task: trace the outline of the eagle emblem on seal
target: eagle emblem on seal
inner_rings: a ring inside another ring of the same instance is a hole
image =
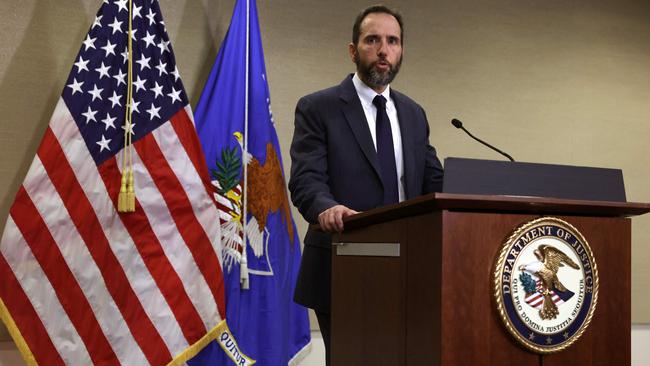
[[[558,316],[559,312],[556,299],[562,299],[573,296],[573,293],[568,290],[558,277],[558,270],[566,264],[568,266],[576,270],[580,269],[579,265],[570,258],[562,251],[550,245],[541,244],[533,253],[538,260],[527,264],[523,264],[519,266],[519,270],[529,273],[535,276],[539,279],[539,286],[535,286],[535,291],[542,296],[542,304],[539,313],[541,319],[554,319]],[[564,296],[557,296],[558,292],[564,294]]]

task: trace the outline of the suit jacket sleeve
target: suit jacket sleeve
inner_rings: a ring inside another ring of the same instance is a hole
[[[316,106],[308,97],[303,97],[298,102],[295,112],[295,120],[294,133],[290,151],[292,163],[289,185],[292,201],[306,220],[311,223],[317,223],[319,214],[325,210],[338,204],[334,198],[328,185],[329,178],[328,171],[327,131],[325,125],[321,119]]]
[[[428,122],[425,111],[420,107],[424,118],[426,129],[426,144],[425,161],[422,193],[425,194],[435,192],[441,192],[443,183],[443,170],[442,165],[437,156],[436,150],[429,142],[429,137],[430,131]]]

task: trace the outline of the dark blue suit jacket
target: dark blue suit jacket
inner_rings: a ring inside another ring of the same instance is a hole
[[[289,186],[293,203],[309,223],[318,223],[318,214],[335,205],[341,204],[358,211],[364,211],[380,206],[383,201],[383,187],[378,160],[363,109],[350,75],[340,85],[305,96],[298,101],[295,113],[295,127],[291,150],[292,165]],[[407,200],[423,194],[441,190],[443,170],[435,150],[429,143],[429,128],[425,113],[421,106],[406,96],[391,89],[391,96],[396,108],[402,137],[404,170],[403,183]],[[295,295],[296,302],[323,312],[329,312],[331,263],[330,252],[330,235],[309,229],[304,240],[305,248]]]

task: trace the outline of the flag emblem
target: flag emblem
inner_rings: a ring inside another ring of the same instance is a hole
[[[257,260],[248,264],[249,273],[273,276],[273,270],[268,254],[268,241],[271,234],[266,224],[268,216],[273,213],[280,212],[286,233],[289,238],[294,238],[294,231],[281,163],[273,145],[269,142],[266,147],[265,163],[261,163],[253,154],[243,152],[243,141],[242,133],[238,131],[232,134],[239,147],[226,147],[222,149],[220,155],[211,171],[212,178],[217,192],[216,197],[220,211],[220,223],[222,227],[222,243],[224,247],[224,268],[230,272],[234,263],[240,263],[243,247],[244,227],[246,227],[248,240],[254,255]],[[247,210],[250,214],[247,225],[243,225],[242,216],[242,183],[241,172],[243,168],[241,155],[245,162],[249,180],[248,191]],[[289,241],[287,250],[295,250],[293,242]]]
[[[494,293],[499,313],[508,331],[525,347],[539,353],[557,352],[569,346],[582,335],[592,318],[598,298],[598,273],[595,260],[587,241],[577,229],[567,222],[557,218],[545,217],[520,225],[503,244],[494,271]]]

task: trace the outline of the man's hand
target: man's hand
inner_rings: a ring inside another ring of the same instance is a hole
[[[353,215],[358,213],[358,212],[347,207],[342,205],[336,205],[324,211],[319,214],[318,219],[320,226],[323,231],[331,233],[338,232],[342,232],[344,228],[343,225],[343,218]]]

